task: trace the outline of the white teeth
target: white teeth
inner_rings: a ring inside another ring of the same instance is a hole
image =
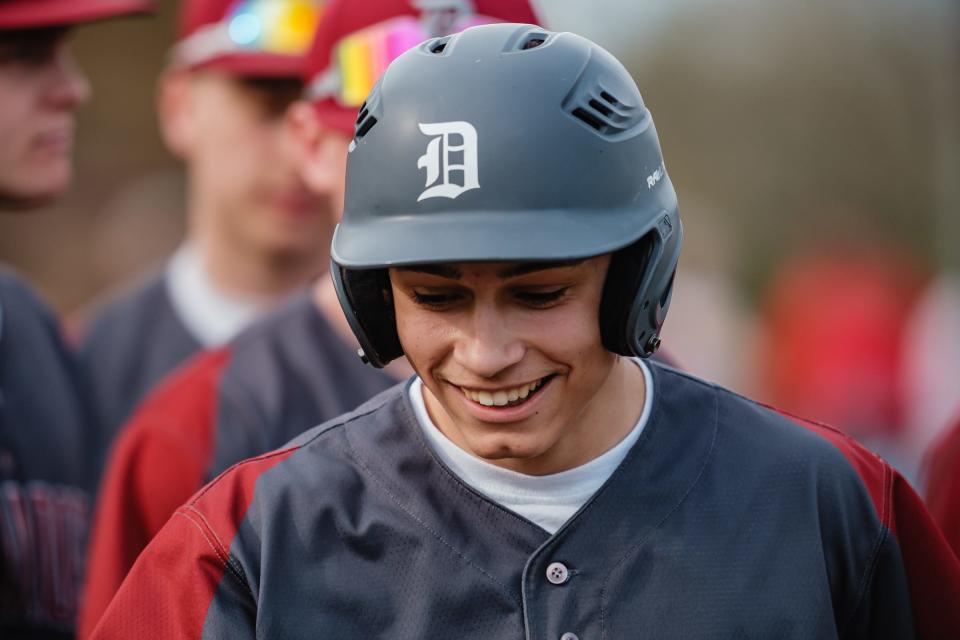
[[[484,406],[505,406],[510,403],[525,399],[534,391],[542,385],[543,379],[510,389],[493,391],[475,391],[461,387],[461,390],[467,398]]]

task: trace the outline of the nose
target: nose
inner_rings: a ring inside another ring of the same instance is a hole
[[[45,95],[48,103],[63,109],[73,109],[89,100],[91,93],[90,83],[73,56],[66,43],[62,43],[50,63],[48,89]]]
[[[522,360],[525,353],[524,342],[512,331],[506,318],[496,310],[493,304],[478,303],[474,308],[472,320],[455,345],[454,356],[458,364],[471,373],[483,378],[494,378]]]

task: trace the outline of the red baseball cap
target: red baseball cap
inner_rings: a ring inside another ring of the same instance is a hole
[[[179,37],[172,51],[172,65],[183,68],[215,68],[239,75],[259,77],[302,77],[307,54],[324,12],[324,0],[183,0],[180,16]]]
[[[28,29],[71,25],[99,20],[127,14],[146,12],[153,9],[153,0],[0,0],[0,29]]]
[[[432,33],[427,21],[431,12],[446,12],[458,15],[450,24],[453,31],[488,22],[538,23],[538,18],[529,0],[330,0],[306,62],[307,97],[312,101],[325,126],[352,136],[358,108],[387,64],[407,49],[427,39],[445,33]]]

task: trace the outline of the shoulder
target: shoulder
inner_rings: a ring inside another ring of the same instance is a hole
[[[215,409],[218,383],[232,356],[229,347],[200,352],[171,373],[152,391],[145,398],[129,421],[129,427],[136,430],[141,438],[146,432],[157,431],[170,435],[188,429],[192,423],[212,416]]]
[[[398,419],[396,415],[398,410],[406,405],[405,391],[410,381],[405,381],[396,384],[371,398],[353,410],[306,431],[291,441],[288,446],[309,448],[322,445],[324,437],[328,434],[347,429],[361,431],[367,429],[369,425],[375,425],[379,423],[392,424]]]
[[[53,317],[47,306],[20,276],[6,267],[0,267],[0,312],[7,318],[8,322],[15,318],[23,316],[41,316],[46,320],[52,321]]]
[[[21,276],[8,267],[0,265],[0,293],[5,299],[14,300],[20,298],[36,299],[29,287]]]
[[[378,430],[385,426],[395,426],[397,409],[405,402],[404,393],[405,384],[400,384],[383,392],[352,411],[308,430],[277,450],[236,463],[222,473],[194,496],[188,504],[191,509],[207,512],[217,511],[241,498],[249,505],[253,497],[253,486],[259,482],[260,498],[295,493],[312,493],[320,489],[334,494],[345,473],[351,477],[356,471],[356,458],[347,433],[356,434],[363,438],[376,438]],[[321,494],[315,492],[318,501]]]
[[[46,368],[53,362],[56,367],[65,371],[73,366],[73,353],[63,338],[59,321],[48,307],[23,279],[9,270],[0,267],[0,347],[9,362],[14,362],[14,367],[31,374],[23,378],[31,377],[43,371],[43,375],[50,376],[50,371]]]
[[[231,420],[233,410],[249,415],[261,416],[279,437],[269,441],[269,446],[251,450],[249,454],[258,453],[277,446],[310,427],[350,410],[397,382],[384,372],[363,364],[346,342],[334,332],[308,295],[301,295],[250,327],[231,342],[231,364],[224,376],[221,392],[225,420]]]
[[[254,350],[258,347],[281,335],[284,330],[312,330],[320,314],[315,309],[309,295],[302,293],[296,295],[262,318],[253,323],[231,341],[235,351],[241,353],[249,349]]]
[[[147,322],[156,319],[158,312],[170,307],[162,270],[156,270],[114,292],[107,295],[88,312],[83,329],[83,341],[85,345],[103,339],[115,341],[124,335],[131,334],[131,329],[143,326]]]
[[[262,392],[264,383],[270,385],[280,382],[282,369],[290,367],[301,360],[314,360],[325,357],[323,351],[316,349],[314,345],[322,340],[316,326],[320,321],[316,310],[307,295],[297,296],[252,324],[231,340],[229,344],[233,356],[230,377],[233,383],[248,387],[243,391],[255,394]]]
[[[377,378],[386,377],[383,373],[370,367],[362,366],[354,351],[333,329],[317,308],[308,292],[299,294],[250,326],[231,341],[239,376],[249,378],[248,382],[256,384],[272,374],[271,369],[286,368],[298,375],[316,376],[325,373],[336,373],[343,376],[350,376],[359,371],[366,374],[366,378]]]
[[[796,416],[748,398],[724,388],[662,365],[653,365],[661,382],[660,387],[682,414],[692,403],[707,406],[714,412],[717,429],[717,449],[720,460],[743,473],[749,473],[758,478],[774,479],[798,489],[804,488],[847,496],[856,499],[868,497],[883,524],[889,524],[890,492],[895,473],[888,463],[849,436],[826,424]]]
[[[161,522],[201,486],[204,471],[212,451],[212,425],[214,421],[217,382],[221,371],[229,360],[229,351],[215,350],[202,353],[171,374],[145,398],[120,432],[111,450],[104,476],[103,494],[108,497],[112,494],[125,495],[131,490],[140,496],[136,508],[144,512],[155,510],[158,504],[168,505]],[[170,500],[163,500],[166,495],[175,496]]]

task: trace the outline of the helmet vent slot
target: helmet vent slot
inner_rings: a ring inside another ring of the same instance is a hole
[[[366,117],[358,122],[355,132],[355,138],[359,139],[364,137],[372,128],[377,123],[377,119],[371,115],[367,115]]]
[[[552,32],[544,31],[529,25],[517,25],[517,29],[504,45],[503,53],[523,52],[539,48],[551,41],[554,35]]]
[[[620,102],[616,98],[606,91],[602,90],[600,93],[601,98],[605,101],[614,106],[619,106]]]
[[[646,112],[642,107],[631,106],[599,86],[583,87],[577,86],[564,101],[564,108],[574,117],[584,123],[603,136],[615,136],[628,130],[640,123],[644,119]]]
[[[355,123],[354,132],[354,141],[358,140],[364,137],[372,128],[378,122],[378,118],[381,114],[379,88],[380,90],[380,79],[375,84],[367,98],[360,107]]]
[[[432,54],[442,54],[445,50],[450,40],[450,36],[441,38],[428,43],[427,47],[427,51]]]
[[[598,131],[603,131],[605,128],[605,123],[592,112],[581,107],[577,107],[572,111],[572,115],[576,118],[582,121],[592,128]]]
[[[608,117],[612,115],[613,111],[610,107],[603,103],[595,99],[590,99],[588,104],[596,111],[600,113],[604,116]]]
[[[523,50],[528,50],[536,48],[543,44],[545,42],[546,36],[545,34],[531,34],[523,43],[520,49]]]

